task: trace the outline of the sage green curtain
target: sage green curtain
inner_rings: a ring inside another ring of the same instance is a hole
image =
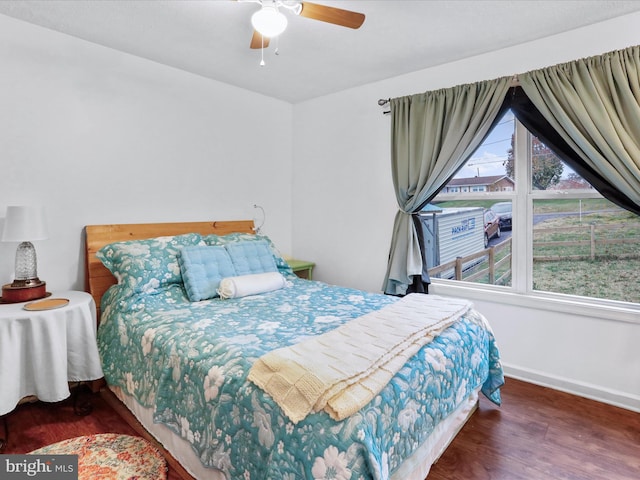
[[[626,49],[529,72],[519,75],[520,84],[527,96],[549,123],[587,165],[619,190],[640,209],[640,47],[634,46]]]
[[[419,211],[454,175],[464,164],[488,134],[509,88],[509,77],[497,79],[391,99],[391,158],[393,182],[399,207],[394,223],[387,270],[383,285],[383,292],[396,295],[406,293],[407,286],[412,283],[412,276],[422,275],[423,262],[417,232],[411,215]]]

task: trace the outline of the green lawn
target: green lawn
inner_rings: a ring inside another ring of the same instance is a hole
[[[534,262],[534,289],[544,291],[599,298],[640,303],[640,281],[638,277],[640,266],[640,259],[627,259],[623,260],[602,259],[594,261],[585,260],[580,261]]]
[[[610,205],[603,204],[598,200],[593,200],[589,205],[588,211],[594,212],[581,216],[559,217],[541,222],[536,225],[536,230],[548,228],[571,227],[570,231],[539,233],[534,233],[534,260],[533,267],[534,289],[562,293],[640,303],[640,281],[638,277],[640,270],[640,217],[629,212],[619,209],[611,212]],[[591,225],[594,225],[595,241],[595,259],[572,259],[567,257],[578,255],[590,256]],[[545,241],[568,242],[582,241],[587,245],[560,245],[542,246],[538,244]],[[570,201],[562,201],[560,205],[535,205],[543,210],[552,206],[566,209],[570,205]],[[632,243],[616,244],[599,244],[597,241],[626,239]],[[535,256],[554,256],[564,260],[546,261],[535,261]]]

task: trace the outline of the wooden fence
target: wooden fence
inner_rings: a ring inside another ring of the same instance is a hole
[[[640,242],[639,236],[633,236],[625,238],[615,238],[607,237],[607,233],[616,232],[628,226],[625,224],[591,224],[587,225],[580,225],[565,227],[541,228],[536,228],[533,230],[534,236],[534,249],[548,247],[584,247],[588,247],[589,254],[568,255],[564,254],[550,255],[536,255],[534,250],[534,261],[588,260],[594,260],[598,255],[598,250],[609,245],[638,245]],[[555,234],[574,234],[578,235],[582,234],[587,239],[577,240],[560,240],[540,241],[536,240],[536,236],[547,235],[553,235]],[[627,253],[621,253],[619,252],[614,255],[617,258],[637,258],[640,254],[640,249],[636,249],[635,252]]]
[[[607,246],[616,245],[640,245],[640,236],[634,236],[633,232],[625,238],[614,238],[610,236],[627,227],[627,224],[591,224],[565,227],[541,228],[534,229],[534,250],[546,247],[588,247],[589,254],[575,255],[534,255],[533,261],[593,260],[599,256],[598,251]],[[497,245],[464,257],[459,257],[451,261],[427,270],[432,278],[448,278],[457,280],[474,281],[485,279],[488,284],[504,285],[510,281],[512,253],[511,248],[511,237]],[[577,240],[554,240],[536,241],[536,235],[562,235],[567,234],[584,235],[587,239]],[[619,259],[630,258],[640,258],[640,248],[635,248],[633,252],[627,253],[616,252],[614,256]]]
[[[447,278],[452,278],[456,280],[475,281],[481,278],[488,277],[487,283],[491,284],[504,285],[511,279],[511,237],[504,241],[496,245],[464,257],[458,257],[454,260],[435,267],[428,270],[429,275],[434,278]],[[503,272],[500,267],[505,267]]]

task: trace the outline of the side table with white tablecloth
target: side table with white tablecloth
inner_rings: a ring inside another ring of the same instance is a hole
[[[32,395],[45,402],[58,402],[70,396],[69,383],[102,379],[103,374],[96,342],[96,306],[91,294],[79,291],[59,291],[52,294],[51,299],[63,298],[70,300],[67,305],[47,310],[25,310],[25,303],[0,304],[0,416],[10,413],[23,398]]]

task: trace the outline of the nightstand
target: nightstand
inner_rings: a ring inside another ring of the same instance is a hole
[[[294,259],[286,259],[287,262],[297,276],[304,279],[312,280],[312,273],[315,263],[307,261]]]
[[[58,402],[70,396],[69,382],[84,382],[102,378],[103,374],[96,342],[96,307],[92,296],[82,291],[61,291],[53,293],[49,299],[69,299],[68,304],[48,310],[25,310],[27,302],[0,304],[0,417],[4,417],[5,437],[8,436],[5,415],[14,410],[23,398],[33,396],[44,402]]]

